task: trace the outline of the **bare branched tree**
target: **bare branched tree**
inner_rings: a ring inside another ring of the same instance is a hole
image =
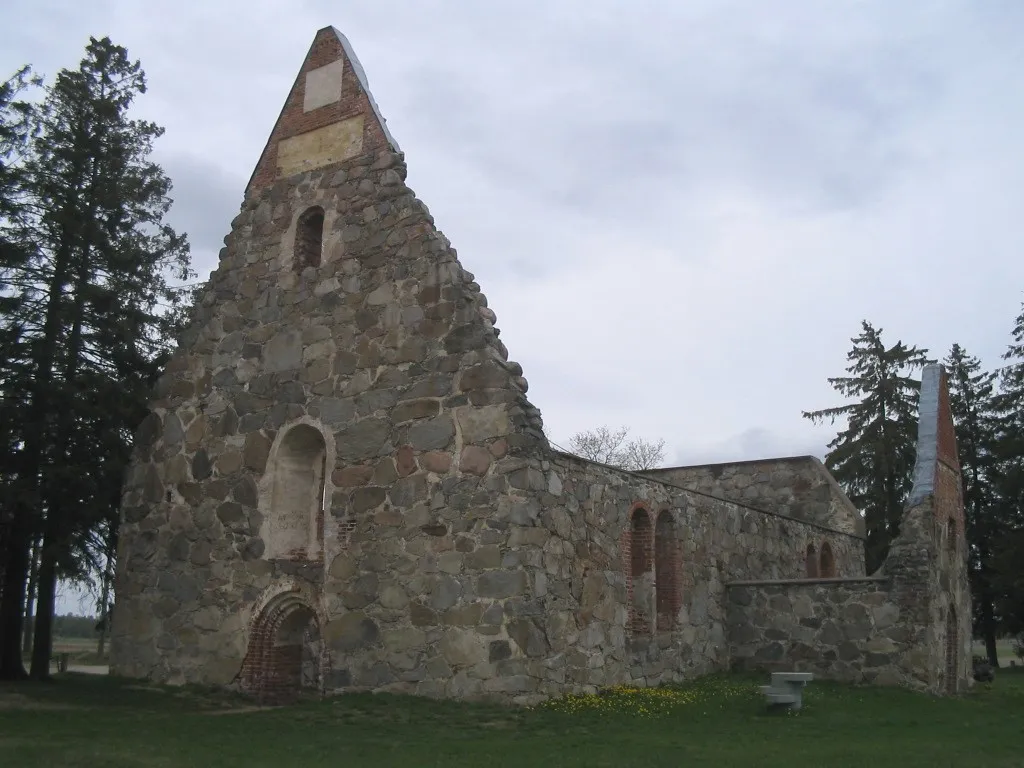
[[[647,441],[640,438],[629,441],[625,449],[625,459],[623,467],[633,471],[638,471],[654,469],[663,464],[665,459],[665,440],[660,438],[657,442]]]
[[[605,425],[596,429],[578,432],[569,439],[569,450],[582,458],[632,471],[638,471],[656,468],[665,461],[665,442],[663,438],[655,442],[637,438],[627,441],[630,428],[622,427],[613,430]]]

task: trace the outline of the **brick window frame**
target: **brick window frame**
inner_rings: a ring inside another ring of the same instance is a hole
[[[666,509],[659,513],[655,524],[654,541],[654,559],[656,602],[656,626],[659,631],[671,631],[676,625],[682,605],[682,556],[680,543],[677,536],[675,520],[671,512]]]
[[[655,607],[653,601],[654,530],[649,510],[646,504],[637,501],[631,506],[628,518],[628,528],[623,533],[621,541],[621,552],[627,584],[628,627],[633,635],[651,635]]]
[[[819,574],[821,578],[836,578],[836,566],[834,553],[830,544],[828,541],[824,541],[821,546],[819,558],[820,558]]]
[[[819,578],[819,563],[816,549],[813,543],[808,543],[805,552],[805,568],[806,578]]]

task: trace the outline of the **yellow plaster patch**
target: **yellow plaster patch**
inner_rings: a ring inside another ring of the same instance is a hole
[[[278,177],[290,176],[351,158],[361,153],[362,146],[364,119],[363,115],[358,115],[352,118],[283,140],[278,144],[277,157]]]

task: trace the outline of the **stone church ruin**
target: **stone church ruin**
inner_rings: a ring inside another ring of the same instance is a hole
[[[798,669],[841,680],[902,685],[942,694],[968,686],[970,616],[959,473],[943,371],[934,365],[924,372],[916,485],[899,534],[880,573],[865,575],[862,518],[818,460],[802,457],[629,473],[560,452],[547,443],[520,365],[510,361],[484,294],[406,183],[406,162],[369,91],[366,77],[345,36],[327,27],[318,32],[246,188],[241,210],[141,427],[124,490],[112,645],[113,673],[165,683],[231,686],[276,701],[310,691],[376,690],[460,698],[490,697],[522,703],[614,684],[657,685],[729,668]]]

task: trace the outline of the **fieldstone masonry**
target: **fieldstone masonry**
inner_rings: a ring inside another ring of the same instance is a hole
[[[727,585],[727,619],[731,664],[738,668],[795,669],[834,679],[877,684],[898,684],[939,694],[954,694],[974,684],[971,671],[971,618],[959,466],[944,370],[935,364],[923,370],[915,482],[899,531],[882,568],[871,578],[781,581],[736,581]]]
[[[174,684],[197,683],[239,687],[268,700],[288,699],[300,691],[388,690],[460,698],[490,697],[524,703],[616,683],[659,684],[726,668],[733,657],[768,657],[740,626],[761,628],[763,599],[729,584],[805,578],[809,549],[830,551],[837,578],[865,579],[858,515],[832,481],[825,506],[781,504],[778,493],[723,499],[667,476],[631,474],[554,451],[544,437],[540,412],[529,402],[522,367],[510,360],[482,290],[406,183],[406,163],[381,116],[348,41],[332,27],[319,30],[246,190],[245,199],[190,324],[157,387],[149,415],[140,427],[123,495],[112,647],[114,673]],[[949,586],[894,569],[886,578],[932,595]],[[941,623],[943,612],[933,601],[913,621]],[[807,584],[814,613],[822,583]],[[919,568],[929,568],[931,552],[921,550]],[[908,627],[910,607],[900,605],[900,619]]]
[[[742,501],[757,507],[827,526],[841,525],[845,531],[864,537],[863,519],[821,462],[811,455],[649,470],[645,475],[713,495]]]

